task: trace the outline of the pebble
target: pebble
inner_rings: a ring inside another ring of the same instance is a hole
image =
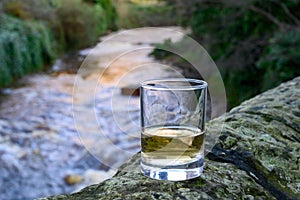
[[[68,175],[64,177],[64,181],[69,185],[74,185],[80,183],[84,180],[84,177],[80,175],[76,174],[71,174],[69,175]]]

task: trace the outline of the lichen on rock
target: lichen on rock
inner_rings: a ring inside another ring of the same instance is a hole
[[[228,113],[225,120],[227,122],[219,141],[208,157],[235,164],[239,168],[248,172],[253,177],[257,179],[257,182],[279,199],[294,199],[298,198],[300,191],[299,163],[300,157],[300,118],[295,113],[300,110],[300,78],[298,77],[292,81],[285,83],[254,98],[243,103]],[[211,122],[210,126],[218,125],[218,119]],[[234,144],[233,146],[227,144]]]
[[[48,200],[63,199],[158,199],[299,199],[300,189],[300,122],[300,77],[292,80],[247,101],[227,113],[223,125],[220,117],[209,122],[208,131],[217,130],[219,126],[223,126],[222,132],[212,151],[207,154],[205,162],[205,172],[198,178],[181,182],[159,181],[147,178],[140,173],[139,164],[139,154],[135,155],[130,161],[122,166],[114,177],[96,185],[92,185],[76,193],[43,198]]]

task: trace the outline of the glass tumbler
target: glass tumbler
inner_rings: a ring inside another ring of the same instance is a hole
[[[186,180],[198,177],[203,172],[204,154],[205,123],[207,90],[207,83],[201,80],[180,78],[164,79],[151,80],[142,82],[140,91],[141,99],[141,172],[146,176],[154,179],[175,181]]]

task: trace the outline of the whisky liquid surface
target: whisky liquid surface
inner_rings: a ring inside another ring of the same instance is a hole
[[[198,159],[203,158],[204,154],[204,133],[198,127],[184,126],[162,126],[156,127],[145,128],[142,134],[141,144],[142,148],[142,154],[141,158],[143,163],[149,165],[158,166],[168,166],[181,165],[193,162]]]

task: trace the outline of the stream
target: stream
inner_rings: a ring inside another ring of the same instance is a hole
[[[0,114],[0,199],[30,199],[57,194],[74,192],[88,185],[98,183],[113,176],[119,166],[140,150],[139,127],[139,97],[132,95],[132,88],[137,87],[139,82],[147,79],[179,76],[177,71],[173,71],[162,63],[156,61],[148,55],[153,49],[153,44],[162,42],[169,38],[173,41],[180,40],[184,31],[177,27],[171,27],[166,29],[157,29],[145,28],[112,33],[99,39],[100,43],[93,48],[80,51],[74,56],[64,57],[56,61],[49,72],[26,76],[18,82],[18,87],[6,88],[1,91]],[[85,58],[84,70],[76,74],[78,65]],[[129,87],[129,93],[121,91]],[[74,89],[74,82],[79,86]]]

